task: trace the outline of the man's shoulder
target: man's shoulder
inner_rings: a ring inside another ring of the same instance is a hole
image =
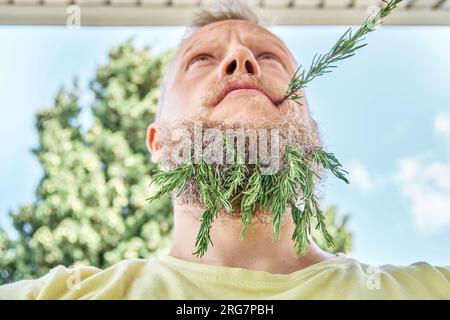
[[[383,265],[379,267],[381,271],[399,279],[403,279],[405,281],[411,281],[412,278],[418,281],[429,283],[436,281],[442,284],[447,284],[450,290],[450,266],[443,266],[433,265],[427,262],[423,261],[419,261],[408,265],[393,265],[391,264]]]
[[[102,269],[94,266],[69,266],[59,265],[53,268],[46,274],[39,278],[22,280],[0,286],[0,299],[79,299],[102,298],[109,299],[119,298],[125,293],[126,287],[132,284],[135,278],[140,277],[144,269],[147,276],[151,276],[152,271],[156,274],[161,261],[156,257],[145,259],[135,258],[122,260],[108,267]]]
[[[358,260],[349,258],[344,262],[346,275],[346,280],[364,283],[364,287],[384,295],[399,298],[439,298],[450,299],[450,266],[436,266],[424,261],[420,261],[406,265],[401,265],[389,264],[377,265],[361,262]]]
[[[351,257],[344,256],[344,259],[340,260],[341,266],[348,270],[356,268],[361,270],[365,272],[375,272],[388,273],[394,275],[399,274],[422,275],[426,274],[435,275],[440,275],[444,277],[450,282],[450,266],[445,266],[435,265],[425,261],[419,261],[409,264],[373,264]]]

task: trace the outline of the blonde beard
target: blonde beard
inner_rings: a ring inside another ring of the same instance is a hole
[[[208,129],[216,129],[225,133],[228,130],[259,130],[264,129],[267,131],[278,130],[279,138],[278,146],[280,151],[279,160],[279,171],[282,171],[287,165],[284,156],[284,151],[288,145],[306,153],[316,148],[321,147],[321,139],[315,123],[300,121],[298,117],[292,115],[278,119],[254,121],[236,121],[231,123],[223,121],[209,121],[202,118],[202,116],[185,120],[157,123],[158,131],[162,148],[162,155],[160,165],[167,170],[171,170],[177,167],[180,163],[173,159],[173,154],[177,153],[180,143],[186,143],[193,146],[195,137],[195,126],[200,124],[202,136]],[[182,193],[176,197],[177,189],[172,193],[172,199],[176,205],[192,207],[193,212],[201,212],[204,208],[196,182],[192,178],[185,186]],[[233,208],[232,213],[225,213],[224,209],[219,211],[219,218],[237,220],[241,219],[240,208],[240,198],[232,204]],[[258,206],[252,215],[265,225],[271,223],[270,214],[261,210]],[[255,165],[248,163],[249,140],[245,139],[245,164],[250,167]],[[215,170],[223,170],[226,165],[222,164],[213,164]],[[209,142],[202,140],[200,145],[203,151],[208,147]],[[319,168],[315,166],[314,170],[323,177],[325,173]],[[247,182],[252,170],[248,170],[245,180]],[[271,149],[271,140],[267,140],[267,149]],[[259,153],[259,135],[257,135],[257,144]],[[289,215],[283,215],[283,223]]]

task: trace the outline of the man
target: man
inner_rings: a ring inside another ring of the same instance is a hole
[[[322,250],[311,240],[304,255],[296,255],[291,237],[295,227],[294,222],[286,215],[281,224],[280,239],[272,241],[272,225],[266,221],[267,215],[258,208],[253,213],[252,232],[246,232],[244,242],[238,238],[241,232],[240,207],[234,208],[232,216],[222,212],[209,230],[213,244],[201,255],[192,255],[196,248],[196,233],[199,227],[203,210],[200,191],[189,185],[174,201],[174,226],[173,243],[169,253],[158,258],[125,260],[104,270],[93,267],[66,268],[60,265],[43,277],[35,280],[24,280],[0,287],[0,297],[14,299],[257,299],[261,298],[288,299],[450,299],[450,267],[435,267],[423,262],[403,267],[388,265],[376,267],[365,264],[341,254],[333,255]],[[163,83],[163,93],[156,120],[148,129],[147,145],[154,161],[170,168],[173,164],[168,157],[176,148],[173,133],[180,128],[190,134],[194,124],[199,122],[209,128],[229,129],[239,127],[258,129],[262,128],[275,129],[285,138],[282,145],[317,146],[320,142],[316,124],[312,118],[305,100],[300,100],[301,106],[283,98],[283,93],[297,67],[294,58],[281,40],[261,25],[261,20],[245,6],[232,6],[227,11],[215,12],[205,11],[197,15],[172,60]]]

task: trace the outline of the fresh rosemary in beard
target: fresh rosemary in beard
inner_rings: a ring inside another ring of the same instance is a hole
[[[193,179],[198,186],[200,198],[204,206],[204,211],[200,219],[200,226],[196,239],[196,252],[192,253],[199,257],[203,256],[208,249],[209,243],[213,244],[210,235],[210,230],[221,209],[230,214],[236,201],[240,208],[242,227],[240,238],[243,239],[248,226],[252,227],[251,220],[256,207],[265,212],[270,213],[273,226],[272,241],[279,239],[282,219],[286,211],[290,207],[295,229],[292,235],[297,255],[304,254],[308,247],[308,236],[311,232],[312,221],[317,221],[315,228],[322,232],[328,246],[334,246],[334,241],[326,229],[324,216],[315,193],[315,179],[320,177],[315,167],[319,167],[330,171],[337,177],[345,182],[349,183],[345,176],[346,172],[334,155],[319,148],[312,149],[308,152],[303,152],[288,145],[283,155],[287,165],[274,174],[263,174],[264,168],[259,162],[254,165],[249,165],[237,160],[239,154],[235,146],[233,146],[234,162],[222,170],[218,170],[216,165],[206,163],[202,158],[199,164],[194,162],[192,150],[190,160],[169,171],[156,170],[153,175],[153,182],[160,185],[160,190],[148,200],[153,201],[177,189],[176,197],[182,193],[189,180]],[[301,197],[299,202],[299,193]]]
[[[345,176],[346,172],[333,154],[325,151],[321,147],[312,148],[305,152],[291,146],[287,146],[284,154],[287,165],[277,174],[262,175],[260,164],[250,166],[236,162],[222,171],[202,159],[198,164],[191,160],[169,171],[156,170],[153,175],[153,182],[160,185],[160,190],[147,200],[153,201],[178,189],[176,196],[180,195],[189,181],[193,179],[197,184],[204,211],[200,219],[200,227],[196,239],[196,252],[192,253],[199,257],[203,256],[211,243],[210,230],[221,209],[231,214],[234,202],[239,201],[242,226],[240,237],[242,240],[247,227],[251,225],[252,214],[257,206],[270,213],[273,226],[272,240],[279,239],[282,218],[289,206],[295,227],[292,237],[297,255],[304,254],[308,247],[308,239],[313,221],[317,221],[315,228],[322,232],[328,246],[335,244],[325,226],[325,219],[315,192],[315,179],[320,177],[314,168],[315,166],[328,170],[339,179],[349,183]],[[388,2],[383,0],[386,4],[380,11],[366,19],[354,34],[350,27],[339,39],[328,53],[315,56],[310,67],[307,71],[300,66],[293,75],[283,98],[279,104],[286,100],[291,100],[300,105],[301,90],[316,77],[330,72],[335,67],[334,63],[348,58],[354,55],[356,51],[367,44],[359,44],[365,35],[373,31],[383,18],[390,14],[402,0],[392,0]],[[298,190],[302,192],[299,206]]]

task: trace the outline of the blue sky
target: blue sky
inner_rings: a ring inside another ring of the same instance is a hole
[[[418,261],[426,261],[436,265],[450,265],[450,27],[394,27],[384,26],[367,36],[368,46],[359,51],[352,59],[341,62],[335,72],[313,81],[306,91],[313,115],[318,123],[327,149],[336,154],[350,174],[351,185],[347,186],[334,179],[327,180],[321,189],[324,205],[337,205],[340,214],[351,213],[350,229],[354,232],[354,249],[351,255],[365,262],[377,264],[408,264]],[[51,105],[56,91],[63,85],[69,86],[74,76],[79,78],[82,88],[87,88],[88,81],[94,77],[95,67],[107,60],[108,50],[133,36],[138,46],[150,44],[156,53],[175,46],[183,33],[183,28],[174,27],[140,28],[82,28],[78,30],[70,30],[63,27],[22,27],[0,26],[0,144],[2,155],[0,162],[0,225],[11,231],[7,211],[33,199],[34,191],[41,175],[40,166],[29,151],[37,142],[37,135],[34,129],[34,113],[41,107]],[[299,26],[295,27],[277,27],[272,30],[283,39],[294,54],[298,62],[308,65],[315,53],[328,51],[346,27]],[[87,94],[82,98],[85,105],[89,105],[91,95]],[[84,122],[89,124],[89,113],[84,112]]]

